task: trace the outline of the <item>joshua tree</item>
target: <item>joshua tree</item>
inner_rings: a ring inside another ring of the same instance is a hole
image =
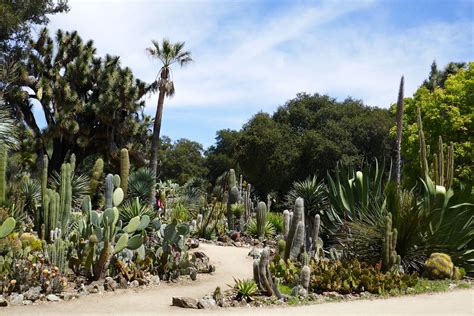
[[[174,84],[171,77],[171,66],[176,63],[183,66],[193,61],[190,52],[184,50],[184,42],[171,43],[168,39],[164,39],[161,43],[157,41],[153,40],[152,41],[153,46],[148,48],[147,51],[151,57],[158,59],[162,64],[155,81],[152,86],[152,90],[158,90],[159,94],[155,118],[151,148],[150,169],[156,176],[158,159],[158,149],[164,101],[166,96],[170,97],[174,95],[175,91]],[[154,204],[155,196],[155,191],[152,187],[151,198],[151,203]]]
[[[403,120],[404,102],[403,97],[404,99],[404,77],[402,76],[401,78],[398,97],[397,106],[396,118],[397,122],[397,128],[396,151],[396,182],[398,186],[400,186],[401,176],[401,144],[402,138]]]

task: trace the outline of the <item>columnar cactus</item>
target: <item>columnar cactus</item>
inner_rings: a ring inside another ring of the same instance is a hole
[[[66,260],[67,242],[65,241],[61,238],[56,238],[53,243],[48,245],[46,251],[47,249],[47,254],[50,261],[54,266],[58,267],[62,274],[63,273],[65,272],[66,264]]]
[[[433,159],[430,171],[430,166],[428,161],[429,151],[429,146],[426,145],[422,123],[420,109],[417,107],[417,122],[419,130],[418,132],[419,142],[419,159],[423,178],[431,177],[435,184],[439,186],[444,186],[447,191],[452,186],[454,173],[454,148],[451,143],[448,149],[447,159],[444,158],[443,140],[441,136],[439,136],[438,143],[438,153],[433,155]]]
[[[42,163],[42,169],[41,188],[41,196],[43,202],[46,194],[48,177],[48,156],[46,155],[44,155]]]
[[[267,207],[265,203],[263,202],[259,202],[257,206],[256,214],[258,238],[264,238],[265,236],[265,227],[267,220]]]
[[[239,191],[237,186],[236,177],[234,169],[230,169],[228,175],[228,190],[227,211],[227,218],[229,230],[233,230],[234,228],[234,221],[235,221],[233,212],[232,207],[233,204],[238,203],[239,199]]]
[[[0,143],[0,205],[4,205],[6,201],[6,177],[7,157],[7,147],[4,143]]]
[[[398,256],[396,250],[397,234],[398,234],[396,229],[392,229],[392,216],[390,212],[385,218],[385,235],[383,239],[383,258],[382,262],[384,270],[388,271],[393,267],[400,264],[401,259],[399,255]]]
[[[98,158],[95,162],[92,172],[92,173],[89,186],[90,190],[89,190],[91,195],[94,195],[100,182],[102,178],[104,165],[104,161],[100,158]]]
[[[269,253],[268,249],[264,248],[261,253],[260,255],[260,259],[258,267],[258,273],[260,285],[262,286],[261,290],[268,296],[272,296],[273,294],[272,280],[269,268]]]
[[[128,185],[128,180],[130,168],[129,154],[127,149],[123,148],[121,151],[120,169],[121,187],[123,191],[125,196],[127,195]]]
[[[112,208],[113,206],[112,197],[113,199],[114,185],[113,180],[114,176],[112,174],[108,174],[105,179],[105,208]]]
[[[288,235],[290,227],[290,214],[289,210],[284,210],[283,215],[284,224],[283,227],[283,231],[285,239],[289,236]]]
[[[291,221],[287,239],[286,242],[285,258],[284,256],[285,261],[292,257],[298,257],[301,247],[304,243],[304,202],[302,198],[298,198],[295,202],[295,207]]]
[[[311,271],[309,265],[309,261],[308,254],[305,252],[303,256],[303,266],[300,272],[300,285],[306,290],[308,290],[310,282],[310,277]]]

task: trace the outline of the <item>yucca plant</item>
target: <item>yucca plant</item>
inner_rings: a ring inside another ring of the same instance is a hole
[[[129,195],[137,197],[143,202],[148,201],[150,193],[155,184],[154,176],[151,170],[147,168],[141,168],[131,173],[128,184]]]
[[[233,290],[236,295],[236,299],[240,301],[243,300],[249,302],[253,300],[253,296],[258,292],[258,287],[256,283],[253,279],[240,279],[234,278],[235,284],[234,286],[230,286]]]

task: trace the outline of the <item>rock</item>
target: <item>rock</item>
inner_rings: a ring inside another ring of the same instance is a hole
[[[31,305],[34,303],[30,300],[24,300],[23,303],[23,305]]]
[[[327,297],[332,298],[342,298],[343,296],[343,295],[338,293],[338,292],[333,291],[329,291],[327,292],[323,292],[322,294]]]
[[[131,288],[135,288],[139,287],[139,282],[136,280],[132,280],[134,281],[130,282],[129,287]]]
[[[200,299],[197,305],[199,309],[210,309],[217,308],[217,304],[215,300],[211,298],[202,298],[204,299]]]
[[[196,281],[197,277],[197,269],[195,268],[190,268],[189,274],[192,281]]]
[[[172,305],[175,306],[183,308],[190,308],[197,309],[198,307],[198,302],[196,299],[188,297],[173,297],[172,300]]]
[[[23,304],[24,296],[21,294],[16,293],[12,293],[9,298],[9,303],[12,305],[21,305]]]
[[[65,301],[69,301],[73,299],[75,299],[79,297],[79,295],[75,293],[66,292],[62,292],[60,295],[61,298]]]
[[[53,302],[54,302],[60,301],[60,298],[54,294],[51,294],[47,295],[47,300]]]
[[[155,285],[159,285],[161,281],[159,276],[157,275],[153,275],[150,279],[150,283]]]
[[[81,284],[78,290],[78,293],[82,296],[88,295],[89,294],[88,290],[85,286],[84,284]]]
[[[190,239],[188,243],[188,247],[191,249],[194,249],[199,247],[199,241],[197,239],[191,238],[193,239]]]
[[[41,287],[37,286],[39,287],[33,287],[28,289],[23,295],[24,295],[24,299],[33,301],[33,302],[39,299],[40,297],[41,291]]]
[[[2,296],[4,295],[0,295],[0,307],[7,307],[8,305],[8,301]]]
[[[242,246],[241,242],[237,241],[236,242],[232,242],[232,245],[235,247],[241,247]]]
[[[117,288],[117,282],[111,277],[106,277],[104,283],[104,289],[107,291],[115,291]]]
[[[240,233],[236,231],[231,234],[231,238],[234,242],[239,240],[240,238]]]
[[[105,289],[104,285],[95,283],[97,284],[90,285],[88,290],[90,294],[91,293],[97,293],[102,294],[105,290]]]

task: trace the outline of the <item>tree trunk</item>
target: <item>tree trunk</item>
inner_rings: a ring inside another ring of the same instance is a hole
[[[156,180],[158,160],[158,154],[160,135],[162,117],[165,94],[165,90],[164,87],[160,87],[158,100],[154,124],[153,134],[151,147],[151,151],[150,168],[155,177],[155,182]],[[150,193],[150,203],[152,206],[155,205],[156,199],[156,194],[155,187],[153,186]]]

